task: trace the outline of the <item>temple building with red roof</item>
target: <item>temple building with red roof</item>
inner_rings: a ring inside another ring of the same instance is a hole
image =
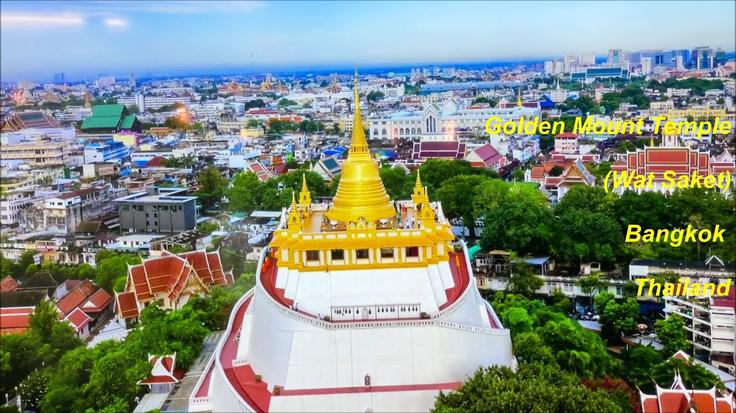
[[[175,384],[179,383],[184,376],[185,372],[181,369],[176,368],[176,352],[172,355],[154,356],[149,354],[149,361],[152,367],[150,375],[136,384],[141,385],[147,385],[152,393],[169,393]]]
[[[694,412],[723,413],[735,413],[736,405],[733,394],[728,394],[714,387],[700,390],[688,389],[684,384],[679,372],[675,372],[673,384],[668,388],[663,388],[656,384],[656,394],[651,395],[640,392],[641,413],[690,413]],[[690,356],[680,351],[671,358],[684,360],[687,364],[691,362]]]
[[[161,256],[147,259],[140,264],[128,267],[128,278],[126,285],[125,292],[116,293],[116,309],[119,316],[124,319],[132,319],[138,317],[142,309],[151,302],[158,301],[163,309],[177,309],[184,305],[192,295],[206,295],[213,286],[229,284],[234,282],[232,271],[225,271],[222,266],[219,251],[210,252],[202,251],[192,251],[176,255],[165,252]]]
[[[536,182],[540,184],[540,189],[554,202],[559,202],[572,187],[580,185],[595,186],[595,177],[587,169],[580,159],[549,160],[541,165],[534,166],[525,172],[525,180],[529,182]]]
[[[672,193],[675,188],[665,188],[664,174],[669,171],[675,172],[672,178],[676,180],[683,176],[691,176],[695,174],[702,177],[709,175],[715,175],[717,179],[720,173],[729,173],[731,185],[723,192],[730,193],[736,186],[736,182],[733,177],[736,172],[736,165],[732,157],[726,153],[719,157],[713,157],[708,153],[687,147],[662,147],[648,146],[643,149],[639,149],[635,152],[628,152],[625,157],[612,165],[612,171],[619,173],[625,172],[629,175],[633,174],[640,175],[653,176],[651,187],[636,188],[632,186],[626,187],[623,184],[612,189],[620,194],[627,190],[634,190],[638,192],[651,191],[666,193]]]

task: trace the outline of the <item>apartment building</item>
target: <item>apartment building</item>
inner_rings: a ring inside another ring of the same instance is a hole
[[[152,187],[143,192],[135,193],[115,200],[120,216],[122,230],[132,232],[167,233],[181,232],[195,228],[197,219],[196,196],[189,196],[185,188],[164,188]]]
[[[73,158],[72,154],[74,150],[73,143],[75,135],[74,129],[51,128],[47,129],[26,129],[15,132],[4,133],[0,135],[0,161],[5,168],[15,169],[22,165],[34,168],[58,167],[68,165]]]
[[[668,317],[673,314],[681,316],[685,322],[685,327],[689,334],[688,340],[692,343],[694,354],[705,356],[716,367],[731,374],[736,373],[736,369],[734,361],[734,354],[736,350],[736,288],[731,288],[727,297],[692,298],[680,297],[664,297],[665,306],[664,311]]]
[[[82,221],[106,215],[114,212],[114,206],[110,201],[120,192],[114,190],[110,184],[105,184],[63,193],[45,200],[42,207],[43,227],[30,229],[38,231],[43,230],[54,233],[68,233],[75,232]]]

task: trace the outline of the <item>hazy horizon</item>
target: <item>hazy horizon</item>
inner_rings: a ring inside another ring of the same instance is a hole
[[[410,65],[478,64],[505,61],[535,61],[571,54],[592,52],[601,57],[612,47],[632,51],[651,49],[690,49],[697,46],[708,46],[730,52],[736,48],[736,24],[732,18],[736,11],[735,2],[675,2],[665,8],[656,2],[613,2],[591,3],[572,2],[406,3],[207,2],[197,3],[185,1],[153,2],[108,1],[50,2],[3,2],[0,9],[0,71],[4,82],[22,80],[49,81],[55,72],[64,72],[68,79],[92,78],[102,73],[119,76],[128,73],[162,75],[328,70],[353,67],[404,67]],[[707,17],[708,24],[698,24],[694,16]]]

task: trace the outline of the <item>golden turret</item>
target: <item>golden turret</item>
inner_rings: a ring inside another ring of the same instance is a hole
[[[342,166],[341,178],[333,204],[326,214],[330,220],[345,222],[357,222],[361,216],[367,221],[372,222],[382,219],[388,219],[395,218],[396,212],[392,206],[381,180],[376,162],[371,158],[362,122],[360,108],[357,71],[356,71],[354,91],[354,117],[351,142],[347,159]]]
[[[517,107],[523,107],[522,95],[521,88],[519,88],[519,92],[517,102]]]
[[[426,189],[422,184],[419,170],[417,170],[417,177],[415,185],[412,196],[412,200],[415,206],[416,207],[425,203],[429,203],[428,195]]]
[[[307,175],[303,174],[302,187],[299,193],[299,209],[305,213],[309,214],[311,206],[311,195],[306,182],[306,176]]]
[[[288,224],[287,228],[290,233],[294,233],[302,231],[302,221],[300,212],[298,206],[296,202],[294,193],[292,191],[292,201],[291,205],[289,209]]]

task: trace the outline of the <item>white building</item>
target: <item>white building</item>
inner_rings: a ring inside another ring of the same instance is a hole
[[[540,108],[520,107],[494,108],[475,106],[461,107],[453,98],[444,102],[441,106],[435,103],[426,105],[422,111],[408,111],[396,112],[380,118],[368,119],[369,139],[420,139],[443,140],[452,139],[459,129],[468,129],[478,131],[483,131],[486,123],[490,117],[499,117],[502,121],[511,120],[517,120],[522,116],[527,119],[540,115]]]
[[[683,318],[685,327],[689,334],[688,340],[692,343],[695,353],[703,353],[709,357],[711,364],[731,374],[736,373],[734,365],[734,354],[736,347],[736,316],[735,312],[736,304],[736,289],[732,286],[728,297],[713,297],[701,299],[695,299],[683,297],[664,297],[665,306],[664,310],[666,315],[676,314]]]

